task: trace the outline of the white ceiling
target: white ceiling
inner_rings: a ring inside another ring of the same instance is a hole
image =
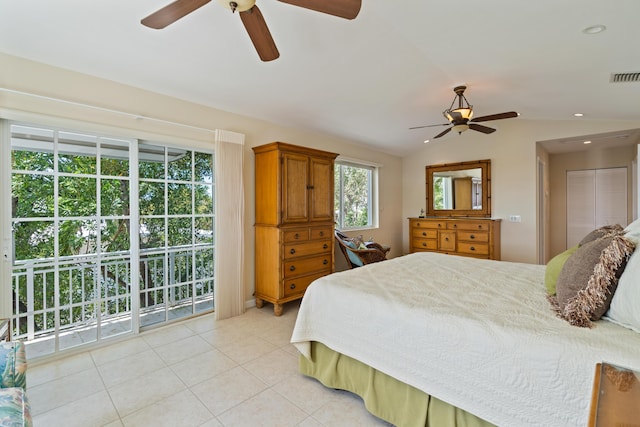
[[[0,0],[0,51],[284,125],[325,132],[358,141],[390,153],[406,155],[423,147],[422,142],[445,128],[411,130],[407,128],[443,122],[442,111],[452,103],[454,85],[467,84],[466,96],[478,116],[514,110],[522,115],[515,120],[640,120],[640,83],[610,83],[610,73],[640,71],[640,0],[510,0],[404,1],[364,0],[358,18],[350,21],[292,6],[275,0],[257,0],[279,50],[280,58],[267,64],[260,61],[238,16],[213,1],[163,30],[151,30],[138,21],[172,0]],[[603,24],[607,30],[599,34],[583,34],[584,27]],[[500,129],[500,121],[482,123]],[[585,113],[584,119],[573,118],[575,112]]]

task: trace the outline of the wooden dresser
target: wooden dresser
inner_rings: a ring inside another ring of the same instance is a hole
[[[309,285],[313,280],[333,272],[334,266],[334,162],[337,154],[279,142],[252,148],[255,154],[255,290],[256,306],[261,308],[266,300],[274,305],[274,312],[277,317],[282,314],[284,303],[301,298]]]
[[[429,217],[427,218],[409,218],[410,252],[431,251],[480,258],[500,260],[501,256],[500,249],[500,219],[482,218],[453,218]]]

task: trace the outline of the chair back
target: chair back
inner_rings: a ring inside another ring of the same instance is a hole
[[[355,244],[350,240],[350,238],[336,229],[335,232],[335,238],[338,243],[341,250],[348,264],[349,268],[355,268],[364,265],[363,262],[353,250],[358,248],[355,248]]]

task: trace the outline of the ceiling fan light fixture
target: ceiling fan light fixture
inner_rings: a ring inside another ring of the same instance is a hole
[[[456,125],[452,127],[452,130],[460,134],[465,131],[469,129],[469,126],[466,124],[459,124],[461,125]]]
[[[471,119],[473,115],[473,110],[471,105],[467,105],[467,107],[459,108],[452,110],[445,110],[444,115],[451,123],[458,120],[467,120],[467,121]]]
[[[442,113],[448,121],[454,125],[461,124],[465,124],[473,117],[473,107],[468,102],[464,95],[464,92],[467,86],[458,86],[453,89],[456,94],[449,108]],[[453,107],[457,104],[456,108]]]

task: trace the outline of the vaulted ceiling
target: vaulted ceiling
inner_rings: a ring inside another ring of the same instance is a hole
[[[360,14],[352,21],[304,9],[275,0],[256,0],[281,55],[276,61],[261,62],[238,16],[214,0],[161,31],[141,26],[140,19],[171,2],[167,0],[40,0],[22,1],[0,0],[0,52],[22,57],[284,125],[325,132],[357,141],[400,156],[422,148],[422,141],[438,133],[442,128],[407,129],[414,126],[443,123],[442,111],[452,103],[454,85],[467,84],[466,96],[478,116],[514,110],[521,114],[516,120],[640,120],[640,82],[611,83],[611,73],[640,72],[640,0],[539,0],[526,2],[509,0],[460,0],[456,2],[363,0]],[[604,24],[605,31],[592,35],[586,28]],[[500,121],[484,123],[499,129]],[[573,113],[585,114],[575,119]]]

